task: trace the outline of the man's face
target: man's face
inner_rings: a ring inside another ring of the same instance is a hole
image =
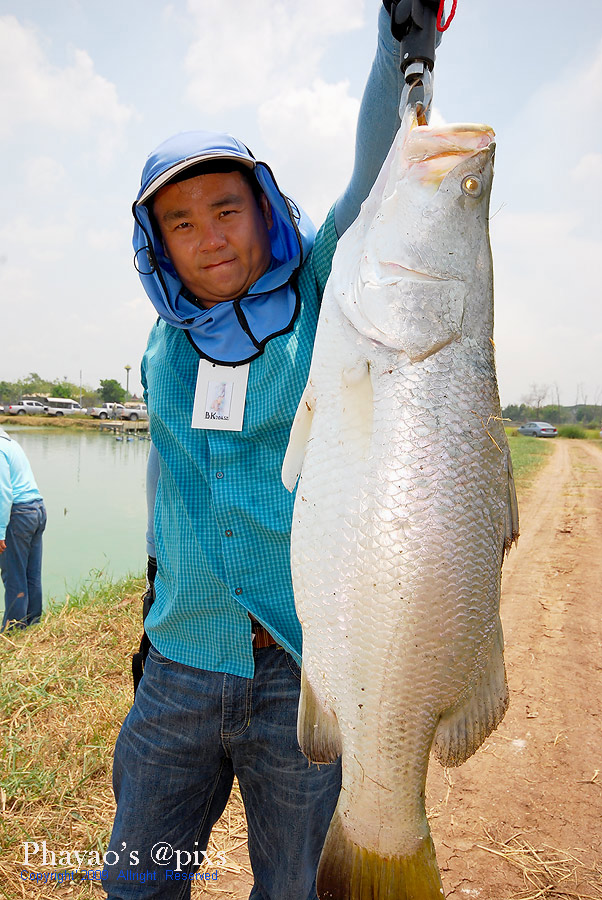
[[[161,188],[154,199],[153,212],[160,228],[165,250],[184,285],[207,307],[243,296],[249,288],[268,268],[271,260],[271,249],[268,231],[272,223],[271,211],[266,196],[261,194],[259,206],[248,183],[238,171],[201,175]]]

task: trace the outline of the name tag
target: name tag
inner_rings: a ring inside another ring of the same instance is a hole
[[[249,363],[235,367],[223,366],[201,359],[199,365],[193,410],[192,428],[242,431],[248,379]]]

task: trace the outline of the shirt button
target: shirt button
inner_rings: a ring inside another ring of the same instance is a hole
[[[237,595],[241,595],[243,591],[242,588],[239,587],[235,589],[235,594]]]
[[[216,478],[220,479],[224,477],[223,474],[223,472],[219,471],[216,474]]]
[[[225,531],[225,535],[228,537],[232,536],[233,535],[233,531],[230,529],[228,529]]]

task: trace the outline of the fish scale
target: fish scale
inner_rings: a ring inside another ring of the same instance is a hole
[[[425,782],[431,748],[445,766],[459,764],[472,754],[501,719],[508,703],[498,602],[503,555],[519,532],[509,452],[500,414],[492,343],[493,311],[492,278],[487,222],[493,155],[493,134],[487,126],[455,125],[434,129],[405,120],[373,189],[356,221],[340,240],[324,296],[308,383],[296,416],[283,468],[283,482],[292,489],[300,472],[290,547],[296,606],[303,629],[303,665],[298,734],[302,751],[314,762],[330,762],[342,753],[342,787],[318,870],[318,893],[323,900],[427,900],[444,895],[424,807]]]

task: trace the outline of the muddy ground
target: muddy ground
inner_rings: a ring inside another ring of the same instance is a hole
[[[444,771],[433,759],[429,771],[427,803],[447,900],[508,900],[512,898],[577,898],[598,900],[602,895],[602,451],[589,442],[557,439],[551,459],[521,502],[521,538],[504,565],[502,605],[511,706],[502,724],[473,758],[459,768]],[[240,900],[247,897],[252,880],[244,845],[244,824],[240,830],[241,846],[227,855],[238,874],[223,873],[216,887],[194,890],[192,896],[209,895]]]

